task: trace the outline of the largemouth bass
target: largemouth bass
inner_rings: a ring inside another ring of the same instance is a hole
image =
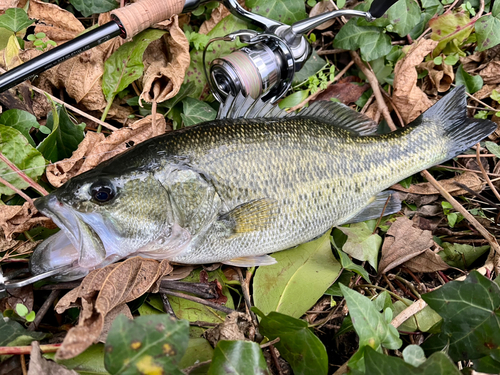
[[[489,120],[467,119],[464,87],[454,90],[406,127],[386,135],[374,135],[376,126],[371,120],[343,105],[331,102],[317,102],[298,114],[288,114],[273,107],[239,98],[222,108],[221,113],[229,117],[172,132],[149,140],[83,174],[75,177],[49,195],[35,200],[37,209],[52,219],[62,230],[36,248],[31,260],[32,273],[37,274],[65,265],[75,265],[69,274],[59,276],[63,280],[80,277],[93,269],[133,255],[191,264],[219,262],[243,266],[265,265],[275,262],[268,254],[290,248],[313,239],[339,224],[366,220],[380,215],[388,197],[384,189],[417,172],[452,158],[492,133],[497,126]],[[401,206],[393,200],[384,213],[396,212]]]

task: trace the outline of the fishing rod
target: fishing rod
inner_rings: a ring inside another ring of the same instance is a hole
[[[274,102],[285,94],[290,87],[294,74],[301,69],[311,52],[311,47],[304,34],[330,19],[341,16],[350,16],[363,17],[369,21],[380,17],[398,0],[374,0],[368,12],[352,10],[339,10],[329,12],[297,22],[290,26],[246,10],[235,0],[221,0],[232,14],[264,31],[242,30],[211,41],[220,40],[232,41],[238,38],[248,46],[212,62],[209,73],[205,72],[211,89],[218,101],[222,102],[230,94],[235,96],[240,91],[253,97],[263,96],[263,100]],[[83,52],[118,36],[129,39],[155,24],[179,14],[191,11],[211,0],[140,0],[122,8],[116,9],[111,12],[112,21],[85,33],[72,40],[54,48],[27,62],[16,67],[0,76],[0,93],[5,91]]]
[[[311,47],[304,34],[332,18],[343,16],[363,17],[369,21],[380,17],[398,0],[374,0],[368,12],[353,10],[338,10],[329,12],[288,25],[245,10],[236,0],[221,0],[232,14],[264,31],[241,30],[220,38],[212,39],[209,44],[218,40],[233,41],[237,38],[248,45],[228,55],[214,60],[210,65],[209,73],[205,67],[205,75],[215,98],[222,103],[228,95],[236,96],[239,92],[254,98],[261,97],[263,101],[275,102],[288,91],[295,73],[301,69],[311,52]],[[135,3],[113,11],[111,21],[41,55],[7,72],[0,76],[0,93],[54,66],[87,50],[118,36],[125,38],[131,38],[151,26],[175,15],[193,10],[200,5],[211,0],[140,0]],[[71,273],[73,265],[67,265],[32,277],[18,278],[22,273],[4,276],[0,267],[0,297],[9,289],[21,287],[49,277]],[[203,54],[205,60],[207,44]]]

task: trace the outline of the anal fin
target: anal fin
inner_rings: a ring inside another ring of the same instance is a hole
[[[219,217],[219,222],[225,225],[230,230],[232,234],[245,233],[265,229],[268,225],[272,216],[272,212],[276,204],[275,200],[266,198],[262,198],[244,203],[236,207],[230,211],[224,214]]]
[[[384,216],[392,214],[397,212],[401,210],[401,202],[398,197],[395,191],[386,190],[388,191],[383,191],[374,196],[363,210],[359,212],[353,217],[343,224],[355,223],[378,218],[383,214]]]
[[[272,257],[268,255],[261,255],[259,256],[251,256],[235,258],[227,261],[222,262],[223,264],[236,266],[241,267],[248,267],[261,266],[270,265],[278,262]]]

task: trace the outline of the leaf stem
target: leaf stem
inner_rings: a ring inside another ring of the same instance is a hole
[[[13,163],[8,159],[0,152],[0,160],[1,160],[8,165],[10,169],[17,173],[19,177],[29,184],[29,185],[43,196],[45,196],[49,194],[44,188],[28,176]],[[26,199],[24,196],[22,197]]]
[[[30,354],[31,352],[31,346],[3,346],[5,347],[0,347],[0,355],[13,355]],[[42,353],[53,353],[57,351],[61,345],[62,344],[49,344],[45,345],[40,345],[40,349]]]
[[[103,122],[105,121],[112,104],[114,99],[114,95],[112,99],[107,101],[107,104],[101,117],[101,121]],[[100,123],[97,129],[97,133],[100,133],[101,131],[101,125]]]

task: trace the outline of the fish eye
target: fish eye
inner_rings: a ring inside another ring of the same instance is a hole
[[[109,182],[104,182],[100,181],[95,183],[91,186],[90,191],[92,199],[97,203],[104,203],[108,202],[114,198],[116,194],[113,185]]]

